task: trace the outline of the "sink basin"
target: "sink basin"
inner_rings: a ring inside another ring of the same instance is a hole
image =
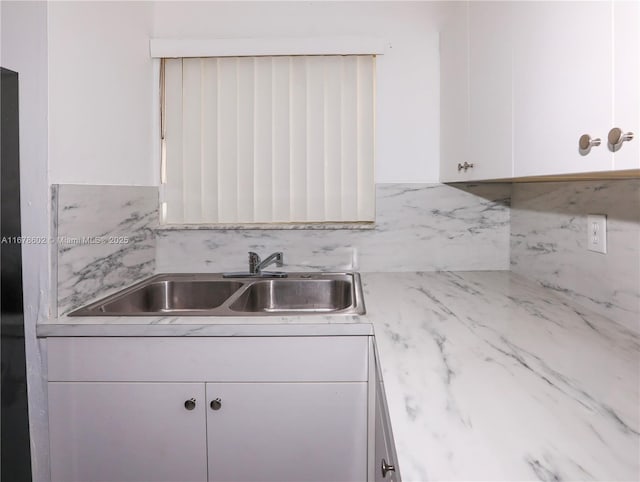
[[[187,311],[195,315],[209,312],[218,308],[246,283],[235,280],[228,280],[216,275],[198,275],[176,274],[174,275],[156,275],[119,292],[72,312],[68,316],[139,316],[163,314],[182,314]]]
[[[99,305],[98,309],[103,312],[123,313],[128,312],[151,313],[179,311],[187,309],[192,310],[210,310],[218,307],[243,285],[237,282],[211,281],[160,280],[150,283],[131,292]]]
[[[241,312],[262,312],[273,313],[296,312],[310,312],[321,313],[338,311],[347,309],[352,306],[354,299],[351,280],[338,279],[275,279],[255,282],[245,290],[230,306],[231,310]]]
[[[151,277],[128,288],[72,312],[67,316],[150,316],[165,315],[196,316],[256,316],[334,314],[365,314],[360,278],[357,273],[289,273],[288,278],[251,278],[235,279],[223,278],[222,274],[164,274]]]

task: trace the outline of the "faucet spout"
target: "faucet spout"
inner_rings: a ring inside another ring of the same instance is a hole
[[[268,272],[262,270],[274,263],[277,267],[282,267],[284,262],[283,252],[275,252],[268,256],[265,260],[261,260],[260,256],[254,252],[248,252],[249,272],[228,273],[224,273],[222,277],[229,278],[251,278],[264,277],[287,278],[287,272]]]
[[[276,267],[282,267],[284,260],[282,252],[275,252],[269,256],[263,261],[260,262],[260,258],[258,256],[258,264],[255,269],[257,274],[258,274],[265,268],[270,265],[275,263]]]

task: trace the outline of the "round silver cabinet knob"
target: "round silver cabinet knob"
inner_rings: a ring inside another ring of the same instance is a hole
[[[217,399],[212,400],[210,404],[210,408],[213,410],[219,410],[221,407],[222,403],[220,398],[215,398]]]
[[[191,410],[195,409],[196,405],[196,400],[195,398],[191,398],[191,399],[185,401],[184,404],[185,409],[190,410]]]
[[[465,172],[470,168],[474,168],[474,164],[472,163],[468,163],[466,160],[463,164],[459,163],[458,164],[457,169],[458,167],[458,172],[462,170]]]
[[[589,134],[585,134],[580,137],[579,142],[579,150],[582,155],[585,155],[589,153],[592,147],[601,145],[601,138],[593,138],[593,140]]]
[[[608,138],[608,144],[610,149],[614,152],[620,149],[625,141],[631,141],[634,137],[634,132],[623,132],[620,128],[614,127],[609,131]]]
[[[381,465],[381,470],[383,478],[386,477],[387,473],[390,472],[395,472],[395,466],[391,463],[387,463],[385,459],[383,457]]]

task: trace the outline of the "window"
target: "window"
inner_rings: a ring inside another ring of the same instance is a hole
[[[350,222],[373,221],[375,213],[374,158],[375,55],[316,55],[308,56],[222,57],[163,59],[161,76],[163,87],[162,111],[163,149],[162,176],[162,222],[168,224],[210,224]]]

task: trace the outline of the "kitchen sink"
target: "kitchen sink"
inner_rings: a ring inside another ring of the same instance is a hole
[[[192,316],[263,316],[329,314],[364,314],[365,310],[359,273],[313,273],[288,273],[286,278],[273,278],[263,277],[236,279],[224,278],[222,274],[160,274],[147,279],[121,291],[72,312],[67,316],[146,316],[169,315]]]

